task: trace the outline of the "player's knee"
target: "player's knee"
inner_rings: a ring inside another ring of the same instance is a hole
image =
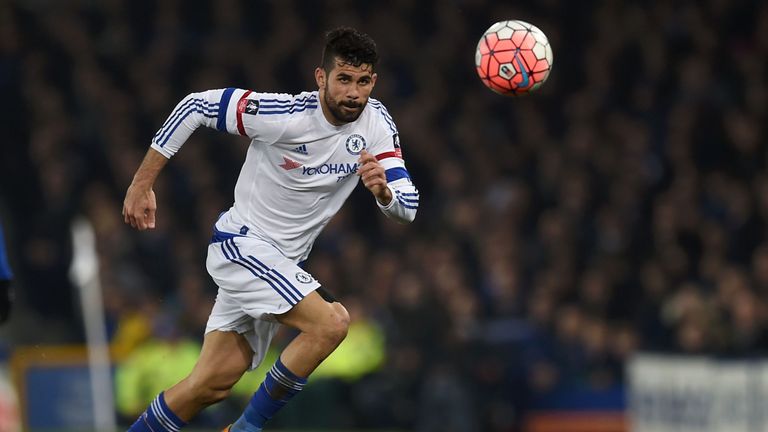
[[[348,311],[339,303],[337,302],[332,304],[332,313],[324,328],[323,336],[332,343],[337,345],[343,341],[347,334],[350,322],[350,317]]]

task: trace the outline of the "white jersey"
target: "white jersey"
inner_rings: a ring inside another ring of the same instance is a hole
[[[249,137],[251,142],[235,188],[234,205],[218,219],[215,228],[223,233],[259,237],[274,245],[286,257],[296,262],[305,260],[322,229],[337,212],[356,186],[359,178],[356,174],[360,152],[364,149],[375,156],[385,169],[393,200],[386,207],[376,202],[387,216],[401,223],[413,221],[418,205],[418,193],[405,167],[400,148],[398,130],[386,109],[378,100],[370,99],[357,121],[335,127],[325,119],[316,92],[305,92],[297,95],[253,92],[240,89],[228,88],[191,94],[182,100],[152,141],[152,148],[169,158],[176,153],[196,128],[203,125],[220,130]]]

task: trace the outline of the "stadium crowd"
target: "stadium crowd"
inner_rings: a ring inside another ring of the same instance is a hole
[[[216,289],[204,269],[204,256],[216,215],[227,208],[248,141],[200,130],[171,162],[157,183],[158,227],[139,234],[123,223],[120,213],[124,192],[152,137],[178,101],[189,92],[232,86],[264,91],[297,92],[313,88],[312,71],[319,62],[323,30],[342,24],[352,25],[375,37],[382,57],[374,96],[387,105],[399,128],[406,164],[421,192],[421,206],[414,225],[400,226],[387,221],[361,187],[318,239],[307,269],[353,311],[353,319],[373,323],[385,337],[385,362],[374,371],[356,379],[325,383],[334,389],[307,401],[333,397],[335,416],[300,402],[302,424],[289,408],[274,424],[403,428],[421,431],[510,431],[517,426],[522,414],[574,391],[606,392],[622,386],[625,361],[639,349],[740,357],[764,355],[768,344],[768,235],[768,174],[766,170],[768,99],[768,3],[755,1],[503,2],[485,0],[361,2],[239,1],[12,1],[0,2],[0,88],[6,100],[1,109],[0,209],[16,279],[18,306],[5,332],[12,344],[83,342],[77,292],[67,276],[73,253],[70,228],[74,220],[87,219],[94,229],[109,332],[120,361],[149,341],[200,340]],[[473,54],[478,37],[494,21],[513,18],[533,22],[547,34],[554,50],[554,70],[539,94],[514,100],[486,90],[475,75]]]

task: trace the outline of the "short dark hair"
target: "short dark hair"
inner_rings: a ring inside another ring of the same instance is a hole
[[[370,64],[373,71],[378,61],[378,55],[375,42],[369,35],[360,32],[350,27],[339,27],[326,33],[325,44],[322,55],[321,64],[324,70],[328,72],[334,68],[336,58],[347,64],[358,67],[364,64]]]

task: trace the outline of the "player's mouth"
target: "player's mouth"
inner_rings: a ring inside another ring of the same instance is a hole
[[[341,104],[341,107],[347,109],[345,110],[354,112],[359,110],[362,106],[363,105],[357,104]]]

